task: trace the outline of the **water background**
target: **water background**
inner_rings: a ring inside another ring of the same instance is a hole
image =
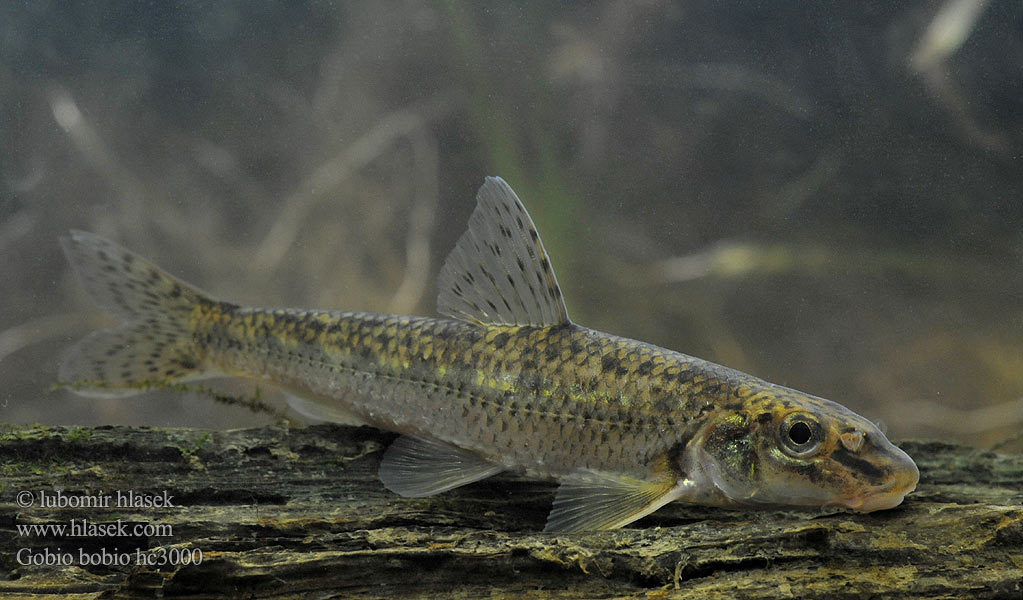
[[[116,240],[220,297],[242,303],[434,314],[436,271],[464,228],[483,175],[502,175],[521,195],[545,239],[575,322],[693,354],[837,401],[886,424],[894,438],[927,437],[990,446],[1018,433],[1023,417],[1023,3],[1009,1],[807,3],[612,1],[578,3],[362,2],[11,2],[0,7],[0,339],[0,420],[17,423],[240,427],[272,420],[196,396],[157,393],[123,400],[93,400],[50,389],[62,348],[107,321],[78,288],[56,242],[70,227],[93,231]]]

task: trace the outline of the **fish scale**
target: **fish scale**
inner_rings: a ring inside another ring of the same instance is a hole
[[[691,372],[695,359],[575,325],[554,328],[506,327],[483,330],[458,322],[424,318],[399,318],[374,313],[244,309],[216,302],[194,327],[207,360],[226,374],[268,377],[289,387],[327,396],[342,388],[356,391],[348,400],[357,415],[372,425],[408,433],[439,435],[492,460],[522,467],[536,476],[552,476],[580,467],[612,467],[639,473],[649,457],[678,443],[690,429],[676,419],[690,413],[693,404],[708,405],[707,396],[689,392],[671,373]],[[677,384],[670,403],[658,391],[673,384]],[[413,401],[395,391],[400,387]]]
[[[838,404],[681,353],[582,327],[569,320],[562,293],[536,228],[512,189],[500,178],[486,178],[467,230],[445,262],[439,278],[438,318],[356,312],[249,308],[215,300],[117,245],[92,234],[74,231],[62,244],[88,293],[123,322],[118,327],[93,333],[70,350],[59,376],[82,395],[118,397],[181,381],[225,374],[272,382],[289,392],[289,404],[300,414],[323,420],[371,425],[401,433],[381,459],[380,478],[387,488],[404,496],[430,496],[510,469],[560,482],[545,530],[568,532],[622,527],[674,500],[725,506],[841,506],[864,511],[894,507],[917,485],[917,466],[869,421]]]

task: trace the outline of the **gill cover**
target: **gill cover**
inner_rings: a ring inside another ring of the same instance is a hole
[[[712,420],[704,434],[696,462],[704,477],[722,494],[730,501],[740,504],[755,502],[761,470],[756,441],[750,429],[749,419],[742,413],[735,413],[717,421]]]

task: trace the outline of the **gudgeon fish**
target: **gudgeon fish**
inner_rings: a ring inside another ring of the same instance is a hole
[[[619,528],[675,500],[706,505],[758,508],[836,506],[864,512],[894,508],[915,488],[920,475],[914,461],[868,420],[837,403],[764,381],[739,371],[653,345],[589,329],[571,322],[549,258],[534,224],[511,187],[500,178],[487,177],[467,227],[439,274],[438,318],[358,312],[245,307],[216,299],[169,275],[141,257],[97,235],[75,231],[61,242],[87,293],[122,324],[90,335],[73,347],[60,368],[59,379],[86,397],[119,397],[198,378],[228,375],[266,380],[284,389],[294,410],[316,419],[372,426],[401,434],[382,456],[379,475],[384,487],[406,497],[427,497],[507,471],[560,482],[545,531],[574,532]]]

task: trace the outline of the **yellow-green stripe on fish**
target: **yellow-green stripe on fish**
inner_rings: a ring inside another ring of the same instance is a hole
[[[582,327],[569,319],[557,280],[534,224],[512,189],[500,178],[486,178],[468,227],[440,271],[439,318],[355,312],[250,308],[213,299],[116,244],[89,233],[75,232],[61,241],[75,270],[95,301],[123,322],[116,328],[95,332],[74,346],[60,369],[60,379],[87,396],[125,396],[162,384],[224,374],[269,380],[287,389],[293,409],[321,420],[367,424],[402,434],[384,454],[379,475],[386,488],[404,496],[429,496],[509,470],[561,482],[545,530],[565,532],[619,528],[674,500],[710,505],[760,507],[843,506],[864,512],[895,507],[918,484],[915,463],[869,421],[838,404],[687,355]]]

